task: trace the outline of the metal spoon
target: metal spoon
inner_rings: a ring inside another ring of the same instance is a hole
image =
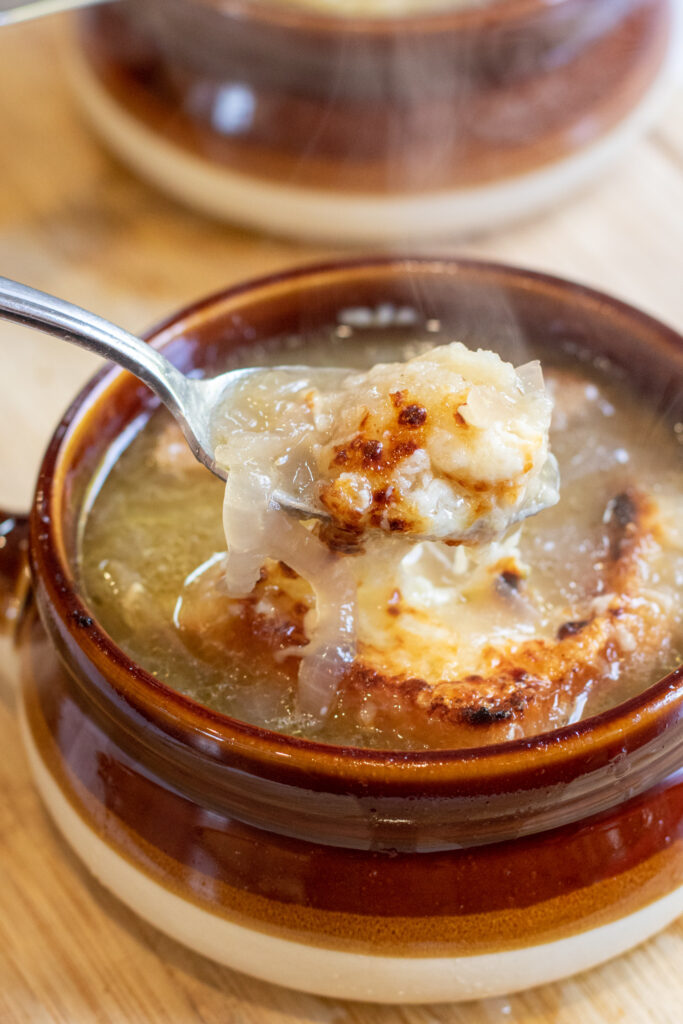
[[[261,368],[257,367],[235,369],[210,379],[192,379],[182,373],[157,351],[137,337],[108,321],[73,304],[4,277],[0,277],[0,318],[51,334],[113,361],[132,373],[148,386],[168,408],[180,426],[195,457],[220,479],[227,480],[227,471],[214,461],[213,416],[219,405],[229,402],[231,393],[249,376],[279,369],[303,374],[311,371],[304,367]],[[300,498],[277,491],[271,496],[274,502],[292,512],[310,517],[327,518],[323,509],[311,507]],[[327,373],[345,375],[348,371],[329,369]]]
[[[304,378],[310,374],[310,367],[298,366],[238,368],[209,379],[192,379],[183,374],[155,349],[118,326],[75,305],[9,279],[0,277],[0,318],[54,335],[113,361],[132,373],[148,386],[168,408],[180,426],[194,456],[219,478],[227,480],[227,471],[215,461],[214,418],[217,409],[228,406],[246,377],[278,371]],[[278,490],[271,494],[272,503],[299,516],[329,519],[328,512],[302,497]],[[535,504],[520,508],[509,526],[547,507],[543,488]],[[549,458],[544,469],[544,483],[553,493],[557,488],[557,467],[554,459]],[[349,374],[348,370],[327,367],[316,369],[316,377],[323,373],[333,384]],[[478,542],[480,523],[476,520],[467,531],[451,538],[466,542]],[[406,535],[410,540],[418,541],[444,538],[416,532]]]

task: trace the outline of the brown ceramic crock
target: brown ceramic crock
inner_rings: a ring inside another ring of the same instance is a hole
[[[591,176],[612,152],[616,137],[634,117],[639,130],[649,117],[650,101],[674,50],[676,8],[670,0],[498,0],[393,17],[343,17],[267,0],[138,0],[95,8],[81,16],[81,56],[76,55],[78,92],[101,132],[132,165],[184,199],[271,231],[361,240],[399,238],[495,225],[545,204]],[[326,200],[328,221],[300,216],[301,211],[317,209]],[[202,183],[214,186],[203,196]]]
[[[158,926],[207,955],[268,980],[329,995],[402,1002],[451,999],[512,991],[586,968],[644,939],[683,911],[683,670],[676,671],[639,696],[597,717],[530,739],[462,751],[399,752],[333,747],[280,735],[222,716],[179,694],[135,665],[99,626],[77,585],[78,539],[94,473],[130,423],[155,405],[145,387],[123,371],[106,368],[81,392],[56,430],[43,462],[30,519],[30,592],[25,586],[26,522],[6,516],[0,526],[1,611],[21,650],[20,715],[31,767],[48,809],[70,843],[104,885]],[[565,350],[606,356],[630,376],[647,402],[675,421],[683,419],[683,340],[673,330],[604,295],[551,277],[492,264],[423,258],[377,259],[306,268],[241,285],[184,310],[151,333],[150,341],[184,369],[218,370],[238,345],[334,325],[340,309],[387,302],[415,307],[425,320],[439,319],[449,335],[512,353],[521,338],[543,353]]]

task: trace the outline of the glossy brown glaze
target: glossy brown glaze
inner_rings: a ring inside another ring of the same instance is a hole
[[[510,178],[553,163],[601,138],[633,109],[650,86],[664,58],[671,19],[671,0],[563,0],[549,5],[538,0],[509,0],[486,7],[398,19],[341,19],[266,3],[214,3],[210,0],[140,0],[89,11],[81,17],[81,37],[90,65],[115,100],[147,126],[184,149],[248,175],[279,182],[340,191],[411,193],[478,185]]]
[[[428,853],[377,849],[359,850],[323,845],[267,832],[214,809],[206,794],[180,793],[161,776],[140,765],[139,754],[125,749],[93,715],[77,705],[69,676],[56,662],[40,626],[34,619],[32,642],[25,655],[25,670],[36,684],[24,690],[30,727],[42,755],[74,807],[105,840],[157,882],[214,913],[285,938],[347,950],[418,956],[482,953],[556,939],[619,918],[683,885],[683,784],[672,779],[606,813],[540,835],[463,850],[445,850]]]
[[[279,735],[221,716],[176,693],[129,661],[99,626],[79,595],[76,577],[76,539],[82,504],[93,473],[107,448],[151,400],[144,387],[120,371],[106,370],[81,393],[58,429],[41,469],[31,531],[31,561],[39,619],[28,616],[23,629],[24,699],[31,734],[46,766],[86,822],[141,870],[184,897],[252,927],[313,944],[421,956],[443,951],[466,953],[523,946],[580,931],[621,917],[678,888],[683,878],[683,792],[679,778],[683,699],[683,670],[675,672],[638,697],[594,719],[528,740],[462,751],[399,752],[337,748]],[[466,261],[377,259],[293,272],[236,288],[187,310],[153,332],[153,340],[180,366],[219,369],[235,345],[294,332],[303,333],[334,323],[337,311],[353,304],[418,304],[426,319],[440,319],[448,331],[473,345],[482,337],[512,360],[522,339],[534,348],[586,350],[607,356],[639,385],[645,401],[673,419],[683,418],[683,342],[673,331],[632,309],[589,290],[534,273]]]
[[[0,511],[0,635],[14,629],[27,595],[28,585],[27,561],[28,557],[28,520],[26,516]]]

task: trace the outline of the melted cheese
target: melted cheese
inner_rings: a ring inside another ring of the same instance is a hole
[[[228,549],[226,576],[229,594],[239,599],[253,592],[267,559],[281,561],[309,582],[315,597],[304,626],[310,641],[304,650],[299,675],[300,706],[315,716],[327,713],[341,677],[356,657],[360,615],[365,633],[386,634],[387,604],[395,593],[408,602],[400,618],[408,633],[382,648],[415,653],[416,639],[425,629],[431,613],[421,611],[416,591],[434,589],[428,578],[435,572],[445,583],[443,604],[458,609],[458,594],[475,591],[479,580],[501,572],[500,565],[510,563],[518,573],[515,541],[499,542],[512,523],[558,501],[557,467],[547,443],[552,408],[538,363],[516,370],[493,353],[470,350],[457,343],[431,350],[403,364],[381,364],[362,374],[339,371],[273,370],[246,379],[238,396],[217,420],[217,461],[229,470],[224,507],[224,523]],[[364,532],[438,537],[480,548],[466,552],[431,541],[414,546],[391,539],[367,541],[365,553],[346,557],[323,542],[324,533],[314,521],[301,522],[283,512],[272,498],[280,489],[325,508],[342,537],[363,538]],[[454,626],[452,621],[430,627],[434,638],[443,639]],[[434,660],[434,645],[427,637],[423,650]]]
[[[431,350],[402,364],[380,364],[364,374],[341,371],[272,370],[246,379],[235,401],[219,420],[217,458],[226,467],[239,470],[248,458],[272,495],[280,490],[329,517],[337,529],[359,535],[373,530],[478,544],[494,540],[520,519],[558,502],[558,467],[547,443],[553,403],[546,394],[539,363],[531,363],[517,370],[491,352],[471,351],[457,342]]]

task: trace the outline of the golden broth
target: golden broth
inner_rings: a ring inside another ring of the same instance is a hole
[[[342,697],[323,724],[297,712],[294,659],[279,660],[237,627],[223,650],[189,642],[180,617],[189,589],[197,584],[201,568],[219,562],[225,546],[221,515],[224,485],[193,461],[166,411],[157,411],[126,447],[102,481],[82,529],[81,580],[96,618],[131,658],[173,688],[218,711],[272,729],[329,742],[376,747],[424,747],[428,742],[399,727],[383,728],[347,712]],[[677,598],[683,578],[683,528],[677,525],[683,511],[683,431],[674,424],[661,422],[607,365],[573,359],[569,378],[561,366],[544,368],[558,399],[551,444],[562,471],[560,504],[525,522],[519,552],[531,571],[525,585],[534,598],[530,626],[536,635],[553,639],[564,610],[594,597],[606,548],[604,514],[610,500],[633,484],[653,497],[667,524],[665,557],[658,558],[648,570],[647,586],[670,607],[668,637],[656,652],[633,650],[623,664],[611,663],[605,676],[579,695],[558,725],[589,715],[632,696],[681,662],[683,627]],[[408,339],[408,329],[377,332],[369,325],[350,332],[363,340],[362,348],[347,341],[348,327],[304,345],[295,338],[241,352],[234,363],[370,366],[377,362],[408,357],[446,338],[434,336],[418,343]],[[493,603],[471,628],[498,634],[515,611],[514,604]],[[277,643],[282,649],[291,645],[292,638],[284,635]],[[456,619],[466,623],[467,608]]]

